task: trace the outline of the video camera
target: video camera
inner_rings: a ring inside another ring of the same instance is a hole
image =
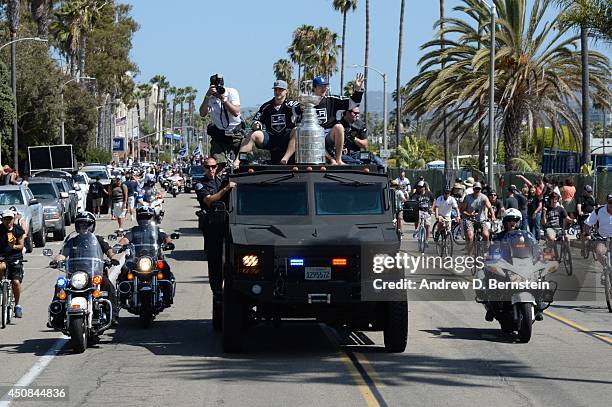
[[[219,74],[215,74],[210,77],[210,84],[211,86],[215,86],[218,94],[222,95],[225,93],[224,80],[223,75]]]

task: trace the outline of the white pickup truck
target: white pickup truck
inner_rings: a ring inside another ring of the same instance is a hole
[[[0,212],[13,206],[25,221],[26,242],[26,252],[32,252],[33,246],[44,247],[46,243],[46,232],[42,206],[38,201],[27,186],[19,185],[6,185],[0,187]]]

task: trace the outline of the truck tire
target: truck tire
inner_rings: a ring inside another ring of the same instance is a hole
[[[245,305],[240,297],[226,283],[223,288],[223,300],[222,325],[223,351],[227,353],[240,352],[242,349],[242,338],[245,327]]]
[[[62,229],[53,232],[53,237],[54,241],[63,241],[66,235],[65,225],[63,225]]]
[[[399,353],[404,352],[407,344],[408,328],[408,306],[407,301],[397,301],[384,304],[386,312],[384,330],[384,343],[386,351],[392,353]]]
[[[34,239],[34,243],[36,247],[45,247],[46,243],[46,235],[47,233],[45,225],[43,224],[40,231],[36,233],[33,235]]]

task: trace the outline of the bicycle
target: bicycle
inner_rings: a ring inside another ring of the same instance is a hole
[[[454,244],[458,245],[463,246],[466,244],[465,235],[462,221],[458,221],[454,217],[452,221],[451,232],[451,236],[454,243]]]
[[[581,255],[585,260],[592,256],[593,260],[597,260],[595,249],[595,244],[592,239],[588,238],[583,238],[582,241],[581,251]],[[594,228],[590,227],[587,227],[586,231],[589,236],[593,235]]]
[[[607,239],[602,238],[598,241],[602,242],[606,242],[607,246],[606,261],[606,265],[602,271],[602,277],[601,281],[604,288],[607,306],[609,313],[612,313],[612,237],[608,237]]]
[[[7,266],[3,275],[2,279],[0,279],[0,310],[1,314],[0,319],[0,325],[3,330],[7,325],[11,322],[14,310],[14,296],[12,288],[12,282],[7,278],[8,272],[8,263],[4,258],[0,258],[0,262],[4,262]],[[20,264],[26,260],[19,260],[13,264]]]
[[[425,221],[428,219],[429,213],[424,211],[419,211],[419,222],[418,227],[414,233],[417,237],[417,240],[419,253],[424,254],[427,245],[426,238],[426,232]]]
[[[473,216],[464,215],[465,221],[471,221],[473,225],[474,234],[473,241],[474,250],[472,254],[473,258],[475,259],[486,253],[486,248],[482,247],[483,237],[483,225],[485,221],[476,220],[478,214],[471,215]],[[472,269],[472,275],[475,275],[477,270],[477,262],[474,262],[474,265]]]
[[[434,224],[432,230],[436,235],[436,239],[434,239],[436,243],[436,249],[438,256],[442,257],[453,256],[453,239],[451,233],[451,221],[444,220],[444,225],[442,229],[442,232],[438,232],[438,226],[440,222],[438,219]]]
[[[566,235],[566,231],[562,228],[556,230],[556,236],[555,241],[552,245],[555,257],[559,263],[563,264],[567,275],[571,276],[573,273],[572,254],[571,253],[569,240],[565,239]],[[551,246],[550,242],[548,246]]]

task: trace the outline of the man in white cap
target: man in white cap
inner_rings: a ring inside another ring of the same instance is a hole
[[[271,160],[273,164],[279,164],[282,157],[287,149],[292,130],[295,126],[295,119],[297,116],[295,109],[299,103],[292,101],[287,101],[288,86],[286,81],[282,80],[276,80],[273,85],[274,97],[270,100],[262,105],[254,117],[251,128],[253,132],[243,140],[239,152],[251,152],[254,144],[259,148],[269,150],[271,155]],[[236,157],[235,166],[240,166],[239,157]]]
[[[17,224],[13,224],[15,213],[9,209],[2,211],[2,221],[0,225],[0,257],[4,257],[4,261],[0,262],[0,279],[7,273],[7,278],[11,280],[15,302],[15,306],[14,313],[16,318],[22,318],[22,308],[19,304],[21,291],[21,283],[23,279],[23,267],[21,263],[23,259],[23,252],[25,236],[24,230]]]

